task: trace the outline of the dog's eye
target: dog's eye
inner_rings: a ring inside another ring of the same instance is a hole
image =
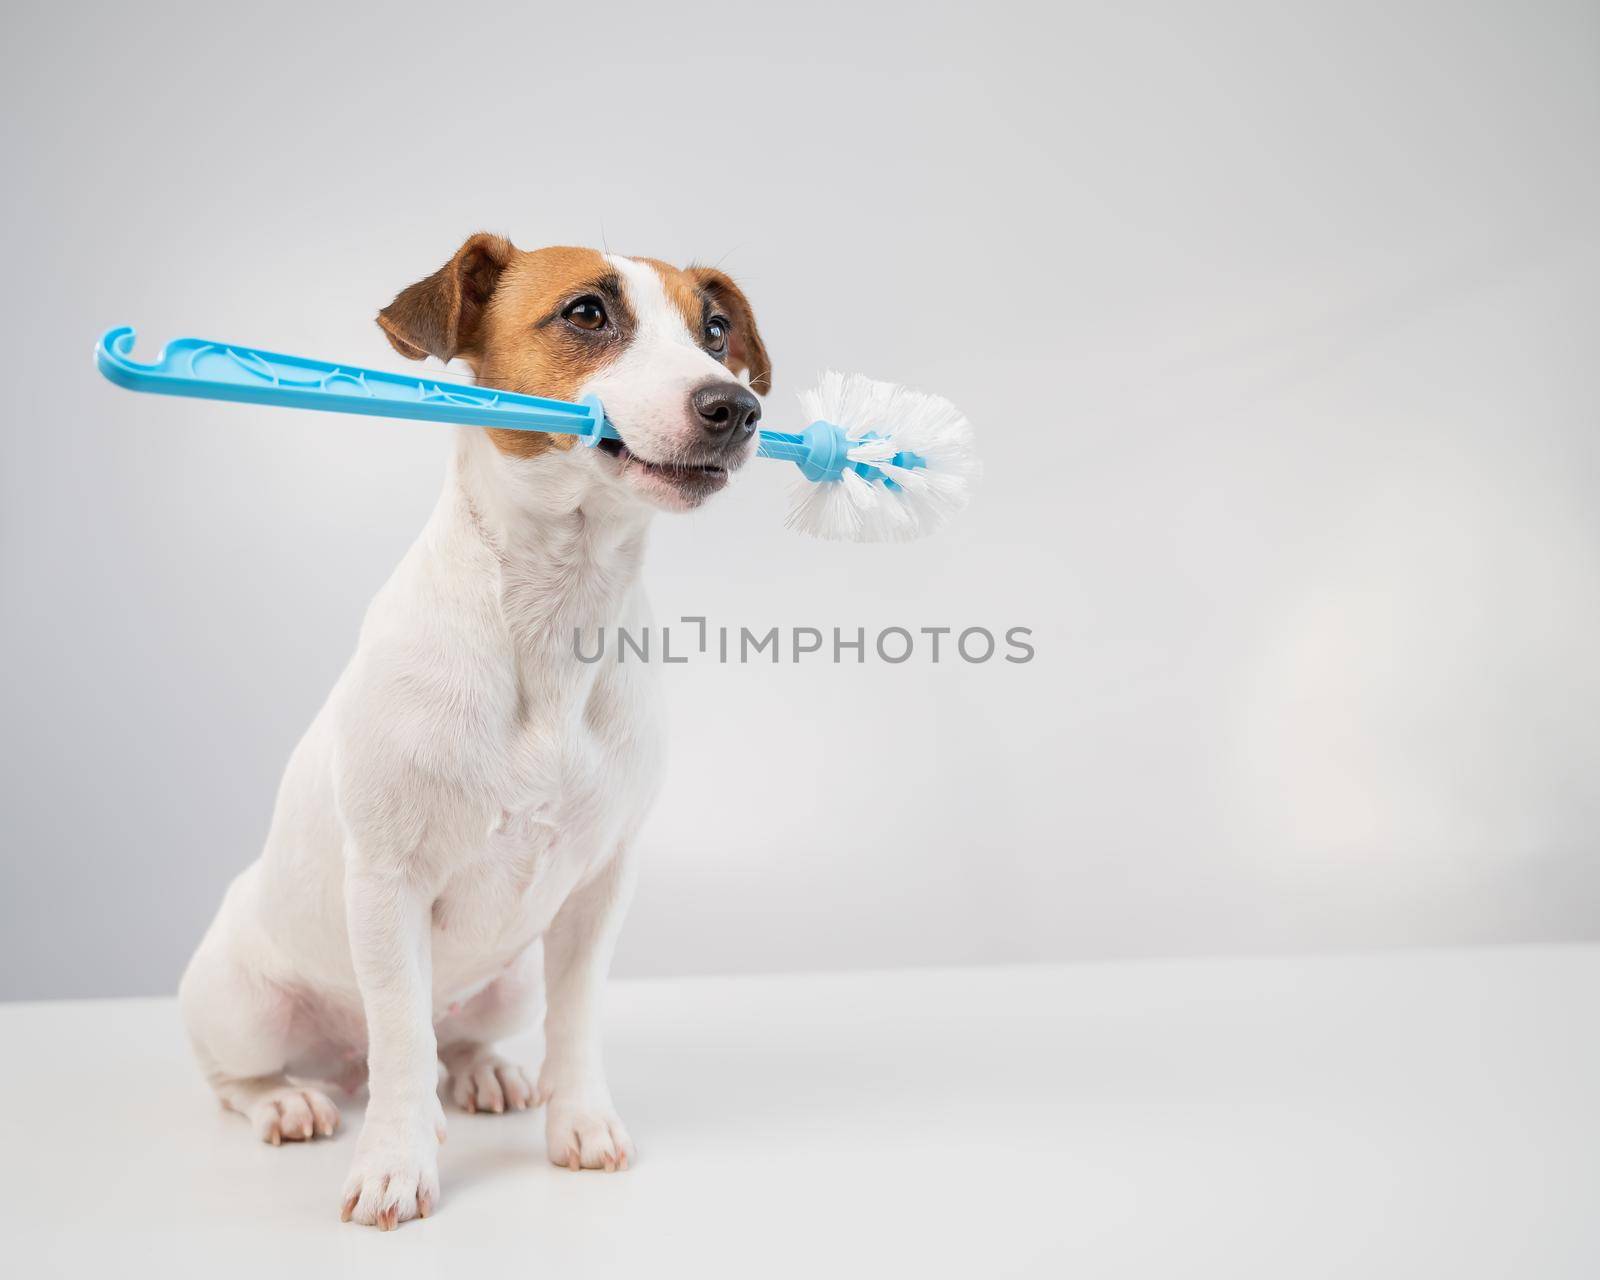
[[[567,306],[561,314],[570,323],[583,330],[594,331],[603,328],[607,321],[606,311],[599,298],[586,296],[576,300]]]
[[[716,354],[726,351],[728,334],[728,322],[721,317],[713,317],[705,325],[705,342],[708,349]]]

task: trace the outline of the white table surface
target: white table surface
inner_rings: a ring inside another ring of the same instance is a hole
[[[0,1005],[0,1213],[10,1275],[411,1276],[1021,1276],[1537,1278],[1600,1276],[1600,947],[1570,947],[1329,958],[1140,963],[1004,969],[616,982],[611,989],[608,1044],[614,1095],[641,1148],[637,1168],[620,1175],[558,1171],[543,1158],[542,1116],[451,1116],[438,1214],[388,1234],[338,1222],[338,1193],[360,1115],[349,1104],[336,1139],[270,1149],[212,1101],[191,1064],[170,999]],[[536,1064],[534,1039],[516,1047]]]

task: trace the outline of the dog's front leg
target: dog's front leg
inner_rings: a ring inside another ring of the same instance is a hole
[[[573,1169],[626,1169],[635,1158],[634,1146],[613,1104],[602,1063],[600,1008],[602,988],[632,888],[632,859],[625,849],[594,879],[574,892],[558,911],[544,937],[547,1006],[545,1059],[539,1082],[540,1095],[547,1100],[546,1126],[547,1148],[551,1162]]]
[[[370,1099],[353,1166],[345,1184],[342,1217],[387,1229],[415,1216],[426,1217],[438,1199],[437,1145],[444,1138],[444,1117],[437,1095],[437,1061],[431,1009],[431,895],[413,884],[404,867],[385,866],[353,849],[348,858],[345,883],[349,938],[367,1025]]]

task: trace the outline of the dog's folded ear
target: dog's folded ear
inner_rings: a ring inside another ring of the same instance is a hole
[[[755,321],[753,310],[746,296],[727,274],[713,268],[691,266],[685,273],[729,319],[731,328],[727,358],[728,366],[738,372],[749,370],[751,388],[764,395],[770,391],[772,384],[772,365]]]
[[[394,349],[409,359],[422,359],[430,354],[442,360],[475,353],[480,322],[502,271],[517,251],[507,238],[481,232],[467,239],[448,263],[433,274],[402,290],[390,305],[382,309],[376,319]]]

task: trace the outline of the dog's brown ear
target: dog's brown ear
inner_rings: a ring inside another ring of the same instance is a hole
[[[479,233],[468,238],[447,264],[432,275],[402,290],[390,305],[381,310],[376,320],[397,352],[410,359],[421,359],[430,354],[444,361],[476,351],[480,322],[502,271],[517,251],[510,241],[498,235]]]
[[[731,325],[727,364],[737,372],[749,370],[751,388],[764,395],[770,391],[772,384],[772,365],[755,321],[753,310],[745,295],[729,276],[717,269],[705,267],[690,267],[685,273],[727,316]]]

